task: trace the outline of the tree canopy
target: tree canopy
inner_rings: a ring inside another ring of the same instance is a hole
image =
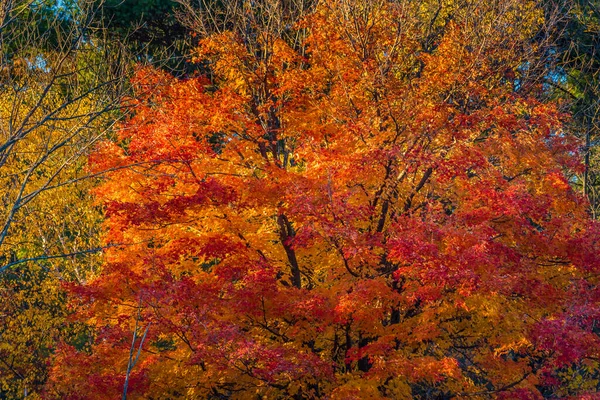
[[[83,285],[71,286],[71,303],[81,321],[96,329],[92,344],[83,352],[65,343],[56,351],[49,388],[58,398],[117,398],[249,398],[542,398],[592,395],[598,388],[599,226],[589,217],[587,200],[573,189],[567,176],[583,173],[577,139],[567,131],[570,119],[561,100],[548,100],[543,80],[529,79],[534,62],[548,53],[537,38],[548,31],[546,10],[534,1],[468,2],[353,1],[330,0],[312,4],[266,0],[196,13],[202,35],[195,59],[209,72],[182,80],[151,68],[141,68],[133,81],[136,110],[120,128],[117,137],[100,144],[90,160],[95,171],[112,171],[95,192],[106,210],[104,244],[116,244],[105,252],[102,274]]]

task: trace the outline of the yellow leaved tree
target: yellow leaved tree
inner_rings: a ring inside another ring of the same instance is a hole
[[[70,282],[83,282],[97,271],[99,209],[92,202],[89,191],[95,182],[87,170],[87,154],[97,140],[106,136],[121,104],[122,72],[120,65],[110,60],[111,48],[103,43],[102,30],[90,24],[98,5],[93,1],[45,1],[0,1],[0,188],[0,337],[0,398],[40,397],[47,374],[48,361],[58,340],[64,340],[80,348],[85,346],[86,336],[84,326],[69,322],[64,285]]]

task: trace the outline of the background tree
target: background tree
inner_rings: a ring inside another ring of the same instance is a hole
[[[179,10],[179,4],[173,0],[96,0],[99,11],[95,16],[95,24],[107,28],[106,33],[110,39],[118,43],[124,48],[117,52],[122,58],[143,63],[149,63],[164,68],[177,76],[183,76],[194,72],[195,66],[189,62],[189,56],[193,49],[194,41],[186,26],[181,23],[177,17]]]
[[[104,141],[91,161],[98,170],[116,169],[97,191],[107,213],[105,241],[128,244],[106,250],[103,274],[73,289],[72,303],[81,318],[96,327],[96,337],[87,354],[65,344],[56,354],[49,387],[60,398],[87,391],[92,396],[243,398],[255,395],[276,398],[440,398],[463,397],[533,398],[584,395],[596,391],[598,380],[598,248],[600,229],[588,218],[586,202],[571,189],[563,171],[582,171],[576,155],[578,144],[563,130],[566,117],[555,103],[538,100],[545,87],[533,80],[522,90],[527,64],[548,53],[534,44],[548,22],[539,3],[522,1],[434,3],[330,0],[314,4],[266,1],[218,5],[192,15],[203,36],[197,58],[210,72],[209,76],[179,81],[165,73],[144,69],[136,77],[140,105],[113,142]],[[569,381],[574,370],[582,380]],[[147,86],[158,90],[142,96]]]
[[[597,0],[573,1],[550,1],[545,5],[549,12],[558,12],[562,17],[556,27],[556,40],[551,52],[553,70],[544,76],[549,92],[555,96],[563,99],[569,104],[574,118],[571,130],[582,139],[584,164],[585,168],[575,181],[580,190],[585,193],[590,202],[590,211],[595,218],[600,217],[600,169],[598,149],[600,137],[599,133],[600,87],[598,73],[600,65],[600,4]]]
[[[123,90],[124,70],[109,63],[101,30],[91,24],[96,11],[91,1],[5,1],[0,3],[0,184],[3,188],[0,204],[0,290],[2,297],[0,308],[0,398],[38,397],[47,376],[48,360],[59,337],[81,348],[85,340],[85,328],[68,322],[63,283],[71,281],[83,282],[98,271],[97,257],[91,254],[99,250],[98,230],[101,212],[92,202],[89,191],[95,181],[87,179],[87,154],[97,140],[104,138],[119,114]]]

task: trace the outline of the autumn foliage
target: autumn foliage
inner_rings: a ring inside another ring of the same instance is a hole
[[[106,211],[105,242],[120,244],[106,251],[103,273],[96,280],[71,288],[71,306],[97,332],[89,347],[80,352],[65,344],[56,352],[48,395],[63,398],[119,398],[127,377],[129,398],[476,398],[524,398],[583,396],[596,390],[599,374],[600,228],[589,221],[584,200],[571,190],[564,172],[580,168],[573,157],[579,147],[562,129],[566,117],[555,103],[536,100],[537,82],[522,88],[525,58],[535,52],[529,40],[544,24],[544,16],[532,1],[477,3],[435,17],[435,3],[327,0],[320,3],[289,28],[296,36],[257,31],[252,45],[236,30],[209,35],[201,41],[196,62],[205,64],[206,74],[179,80],[150,69],[140,69],[134,82],[140,94],[135,113],[121,128],[117,139],[102,143],[90,162],[96,170],[114,170],[96,192]]]

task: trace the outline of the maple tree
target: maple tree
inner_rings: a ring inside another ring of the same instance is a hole
[[[94,342],[83,352],[65,344],[56,351],[48,393],[59,398],[246,398],[253,396],[272,398],[533,398],[584,395],[597,390],[600,343],[596,326],[600,310],[598,280],[600,229],[586,213],[586,202],[571,189],[563,172],[582,169],[574,157],[578,145],[562,129],[566,117],[555,104],[537,101],[535,84],[527,91],[518,90],[523,63],[536,51],[530,39],[544,28],[544,14],[534,1],[432,3],[329,0],[313,4],[264,1],[223,14],[229,29],[204,31],[196,61],[204,64],[211,74],[179,80],[159,71],[141,68],[135,79],[138,106],[115,140],[103,142],[90,161],[97,170],[114,170],[97,191],[107,213],[105,242],[121,244],[106,250],[102,275],[84,285],[71,286],[71,301],[81,319],[95,328]]]

